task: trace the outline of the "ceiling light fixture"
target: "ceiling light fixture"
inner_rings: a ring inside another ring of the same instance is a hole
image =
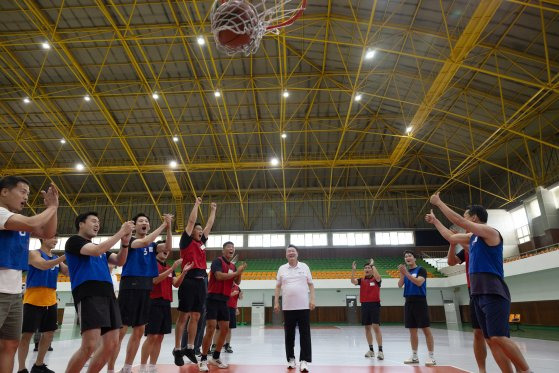
[[[197,40],[198,45],[202,46],[205,45],[205,40],[203,36],[199,36],[198,35]]]
[[[60,142],[61,144],[65,144],[66,142],[66,140],[65,139],[61,139]]]
[[[214,93],[215,98],[216,97],[220,97],[221,96],[221,92],[218,90],[217,89]]]
[[[26,104],[28,104],[32,101],[27,97],[26,96],[23,100],[23,102]]]
[[[281,136],[283,139],[287,138],[287,134],[285,132],[281,134]]]
[[[180,139],[176,136],[173,136],[172,140],[175,142],[178,142],[179,140]]]
[[[159,96],[157,92],[155,92],[152,94],[152,98],[156,100],[159,99]]]
[[[279,164],[279,159],[275,157],[270,160],[270,164],[273,166],[278,166]]]
[[[177,162],[173,160],[174,161],[170,161],[169,164],[169,166],[172,168],[176,168],[177,166]]]
[[[84,166],[82,163],[77,163],[79,164],[76,164],[75,168],[77,169],[75,170],[82,171],[83,171],[85,167]]]
[[[47,42],[43,42],[41,45],[43,49],[48,50],[51,48],[50,44]]]
[[[358,93],[355,95],[355,96],[354,100],[358,102],[361,101],[362,97],[362,94]]]
[[[376,50],[372,49],[368,49],[366,53],[365,54],[365,58],[366,60],[370,60],[370,59],[374,58],[375,54],[376,54]]]
[[[412,126],[408,126],[407,128],[406,126],[406,132],[407,134],[411,133],[412,129],[413,129]]]
[[[85,95],[84,98],[85,101],[88,102],[91,100],[91,99],[89,95]]]
[[[286,90],[284,90],[282,95],[283,95],[284,98],[288,98],[289,96],[289,92]]]

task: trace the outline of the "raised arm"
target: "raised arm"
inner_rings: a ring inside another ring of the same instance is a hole
[[[154,231],[147,235],[143,238],[137,238],[131,243],[130,248],[134,249],[138,248],[142,248],[147,246],[153,242],[155,241],[155,240],[163,231],[168,225],[168,222],[169,218],[166,218],[171,215],[165,214],[163,223],[156,229]]]
[[[88,243],[81,248],[80,253],[83,255],[93,256],[97,256],[101,255],[109,250],[117,243],[122,239],[127,237],[129,238],[134,226],[133,221],[128,221],[122,224],[120,230],[116,234],[104,241],[97,245],[92,243]],[[128,243],[122,247],[126,246],[126,251],[127,249]]]
[[[210,233],[215,220],[215,216],[217,207],[216,203],[212,202],[210,206],[211,209],[209,217],[206,225],[203,231],[203,236],[208,237]]]
[[[440,198],[439,191],[431,196],[430,201],[433,205],[437,206],[446,217],[453,223],[463,228],[468,232],[470,232],[482,238],[490,245],[500,243],[499,233],[495,229],[485,224],[476,223],[469,220],[452,210]]]
[[[45,210],[38,214],[30,217],[24,216],[20,214],[14,214],[5,222],[5,229],[9,230],[30,232],[34,236],[40,238],[51,238],[56,234],[57,224],[58,192],[55,185],[51,184],[47,191],[41,191],[46,206]]]
[[[31,265],[36,268],[42,270],[47,270],[52,268],[61,263],[65,260],[65,254],[53,260],[45,260],[40,254],[39,250],[34,250],[29,252],[28,261],[29,265]]]
[[[172,273],[178,267],[182,264],[182,259],[179,259],[174,262],[172,266],[166,270],[160,273],[157,277],[153,278],[153,283],[154,285],[159,283],[162,281]]]
[[[356,263],[354,260],[352,264],[351,280],[350,280],[352,284],[357,285],[358,285],[358,281],[355,276],[356,274]]]
[[[172,249],[172,215],[167,215],[166,220],[167,218],[167,225],[166,238],[165,243],[163,249],[164,252],[170,252]]]
[[[469,240],[470,236],[469,234],[461,233],[457,233],[447,228],[438,220],[434,214],[432,208],[430,213],[425,215],[425,221],[428,223],[433,224],[442,236],[450,243],[454,245],[460,244],[461,245],[465,245],[469,244]]]
[[[188,220],[187,224],[185,228],[185,232],[190,236],[191,235],[195,225],[197,218],[198,210],[202,202],[202,201],[201,197],[197,197],[196,199]]]
[[[193,267],[194,264],[192,262],[188,262],[182,269],[182,270],[181,274],[177,277],[173,278],[173,286],[176,288],[180,287],[183,281],[185,276],[189,270]]]
[[[375,264],[371,264],[372,266],[373,276],[377,282],[381,282],[381,276],[380,274],[374,265]]]
[[[461,264],[461,260],[456,256],[455,244],[450,244],[449,249],[447,255],[447,262],[449,266],[453,266],[456,265]]]

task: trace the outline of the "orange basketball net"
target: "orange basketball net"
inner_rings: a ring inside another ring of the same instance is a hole
[[[277,33],[281,28],[289,26],[294,23],[296,19],[302,15],[307,5],[307,0],[254,0],[250,2],[247,0],[215,0],[212,8],[210,17],[211,21],[211,29],[218,49],[230,55],[241,52],[247,55],[253,54],[257,51],[263,36],[269,33]],[[224,44],[220,42],[219,34],[224,31],[231,31],[239,35],[245,35],[249,37],[249,42],[239,46],[233,46],[230,44]]]

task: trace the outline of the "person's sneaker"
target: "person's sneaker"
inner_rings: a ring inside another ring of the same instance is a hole
[[[40,366],[34,365],[33,366],[31,369],[30,373],[56,373],[52,370],[47,368],[47,365],[44,364]]]
[[[49,346],[48,350],[49,352],[52,351],[53,351],[53,350],[52,346]]]
[[[288,369],[295,369],[296,367],[296,363],[295,358],[290,358],[288,362]]]
[[[183,356],[183,352],[180,350],[173,349],[172,354],[174,358],[174,364],[178,366],[183,366],[184,364]]]
[[[211,365],[215,366],[221,369],[225,369],[228,368],[228,364],[227,364],[223,362],[219,359],[214,359],[213,357],[209,357],[208,360],[208,364]]]
[[[377,354],[377,359],[380,360],[384,360],[384,356],[383,351],[379,351]]]
[[[140,365],[140,367],[138,373],[149,373],[148,368],[146,365]]]
[[[208,361],[206,360],[201,360],[198,364],[199,371],[202,372],[208,372],[209,370],[208,365]]]
[[[29,373],[27,369],[25,368],[21,370],[16,373]]]
[[[158,373],[157,367],[154,365],[149,365],[148,364],[147,373]]]
[[[130,366],[126,366],[122,368],[119,372],[120,373],[132,373],[132,367]]]
[[[300,362],[300,371],[303,372],[309,372],[308,363],[306,361],[302,360]]]
[[[184,348],[181,351],[182,355],[186,356],[192,363],[197,364],[198,364],[198,362],[196,358],[196,353],[195,355],[194,349]]]
[[[365,355],[366,358],[374,358],[375,356],[374,351],[370,350],[369,349]]]
[[[425,361],[425,366],[435,366],[436,364],[436,360],[435,362],[434,358],[430,357]]]
[[[224,346],[224,352],[229,353],[233,353],[233,351],[230,345],[228,344]]]
[[[411,356],[411,357],[405,360],[404,363],[405,364],[418,364],[419,362],[419,361],[418,357],[415,357]]]

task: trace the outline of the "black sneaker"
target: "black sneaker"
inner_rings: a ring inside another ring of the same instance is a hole
[[[181,351],[182,355],[187,357],[192,363],[197,364],[198,364],[198,362],[196,358],[196,353],[195,355],[194,349],[184,348]]]
[[[53,351],[53,350],[52,346],[49,346],[48,351]]]
[[[47,368],[47,365],[45,364],[38,366],[34,364],[30,372],[31,373],[56,373],[52,370]]]
[[[229,344],[225,344],[227,345],[224,345],[224,351],[227,353],[233,353],[233,351],[230,345]]]
[[[179,366],[183,366],[184,365],[183,354],[181,350],[176,350],[175,348],[172,352],[172,354],[174,357],[174,361],[175,365]]]
[[[29,373],[27,369],[25,368],[21,370],[16,373]]]

